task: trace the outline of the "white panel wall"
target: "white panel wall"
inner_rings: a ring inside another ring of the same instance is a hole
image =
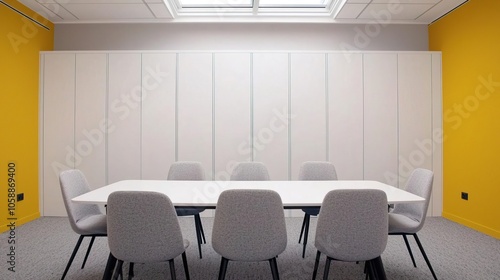
[[[66,215],[57,178],[60,170],[78,168],[83,170],[93,187],[124,179],[164,179],[171,163],[177,160],[201,161],[209,179],[227,179],[233,161],[261,161],[265,163],[273,180],[297,179],[300,163],[310,160],[331,160],[336,166],[340,179],[367,179],[380,181],[403,187],[409,170],[418,167],[431,168],[435,174],[434,188],[429,214],[440,215],[442,207],[442,175],[441,54],[428,52],[370,52],[356,53],[334,52],[157,52],[107,52],[43,53],[41,57],[41,156],[42,214],[47,215]]]
[[[142,82],[143,92],[141,128],[142,136],[141,141],[142,152],[141,156],[142,168],[142,179],[166,179],[170,165],[175,161],[175,132],[176,102],[176,53],[163,54],[149,53],[142,55]]]
[[[286,53],[254,53],[253,58],[253,143],[254,160],[262,162],[267,166],[271,180],[289,180],[288,165],[289,160],[288,129],[288,116],[289,109],[288,105],[289,91],[289,55]]]
[[[432,97],[431,86],[432,82],[431,63],[431,54],[398,54],[398,79],[399,123],[399,187],[405,186],[407,180],[413,169],[420,167],[432,170]]]
[[[442,162],[443,148],[443,141],[442,112],[442,73],[441,62],[442,60],[441,53],[432,53],[432,100],[432,126],[433,154],[432,158],[433,160],[432,165],[434,172],[433,193],[432,191],[431,201],[429,206],[428,215],[437,216],[441,216],[443,205],[443,191],[442,187],[443,183],[443,166]]]
[[[44,126],[40,137],[43,137],[43,173],[43,189],[41,193],[43,198],[41,214],[47,216],[61,216],[66,215],[62,199],[58,177],[61,171],[74,168],[76,162],[74,150],[74,116],[75,58],[75,54],[50,54],[45,56],[43,68],[44,74],[44,81],[42,89],[44,110],[40,113],[43,118]]]
[[[212,53],[182,53],[178,55],[178,100],[177,108],[178,112],[177,121],[177,160],[182,161],[200,161],[207,173],[207,179],[211,179],[213,174],[213,110],[213,86]]]
[[[329,159],[335,166],[339,180],[359,180],[363,178],[363,87],[363,59],[362,54],[332,53],[328,55],[328,77],[329,131],[328,140]]]
[[[141,54],[137,53],[113,53],[109,55],[108,73],[109,81],[108,112],[109,122],[109,131],[107,147],[108,155],[108,183],[112,183],[120,180],[141,178],[141,101],[142,97],[141,82]]]
[[[364,179],[381,181],[397,187],[398,165],[398,117],[397,54],[364,54],[363,64],[364,72]],[[392,180],[394,175],[397,180]]]
[[[251,144],[251,74],[250,59],[251,57],[249,53],[217,53],[214,61],[215,105],[214,109],[215,117],[214,121],[215,135],[215,180],[228,180],[236,162],[247,161],[252,161],[252,151],[244,148]]]
[[[291,54],[291,76],[290,80],[291,88],[291,132],[290,136],[291,146],[291,177],[294,181],[297,179],[300,166],[304,161],[322,161],[326,160],[326,121],[327,117],[326,112],[326,99],[325,54]]]
[[[80,164],[74,165],[85,174],[91,188],[97,188],[106,184],[106,145],[107,123],[106,114],[107,84],[107,54],[83,54],[76,54],[75,93],[75,154],[80,160]]]

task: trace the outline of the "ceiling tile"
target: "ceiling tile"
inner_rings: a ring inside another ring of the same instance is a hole
[[[21,3],[40,15],[53,22],[56,21],[61,20],[61,17],[60,17],[54,13],[37,2],[32,0],[24,0],[19,2],[21,2]],[[28,16],[32,16],[30,15],[28,14]]]
[[[417,19],[420,21],[430,23],[434,21],[465,2],[467,2],[467,0],[450,0],[446,1],[443,1],[434,6],[434,7],[422,15]]]
[[[64,7],[69,11],[76,16],[81,20],[108,20],[125,19],[123,20],[132,19],[154,19],[154,16],[145,4],[65,4]]]
[[[363,3],[365,4],[370,3],[371,0],[347,0],[347,2],[345,2],[350,4],[353,3]]]
[[[55,3],[47,3],[42,5],[56,14],[64,20],[73,20],[77,19],[74,15],[69,12],[60,5]]]
[[[391,3],[410,4],[435,4],[442,1],[443,0],[372,0],[371,3],[374,4],[380,4],[378,3],[385,4]]]
[[[368,4],[345,4],[335,18],[338,19],[354,19],[358,17],[363,10],[367,5]]]
[[[413,20],[417,18],[424,13],[434,5],[432,4],[401,4],[393,3],[391,4],[369,4],[365,10],[361,14],[358,18],[361,19],[381,19],[386,20],[388,14],[390,20]]]
[[[163,4],[148,4],[148,5],[156,17],[157,18],[173,18],[170,12],[167,7]]]
[[[141,4],[145,3],[141,0],[54,0],[62,5],[67,4]],[[39,0],[37,1],[41,1],[43,0]],[[50,1],[52,0],[48,0],[46,1]]]

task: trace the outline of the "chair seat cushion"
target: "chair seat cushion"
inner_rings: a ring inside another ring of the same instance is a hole
[[[412,219],[404,215],[392,213],[388,213],[389,227],[389,233],[409,233],[409,234],[418,232],[419,228],[420,222]]]
[[[317,207],[313,208],[303,208],[302,211],[312,216],[316,216],[318,215],[320,211],[320,207]]]
[[[83,235],[107,234],[107,220],[106,215],[102,214],[97,214],[99,215],[90,215],[83,218],[77,221],[76,222],[78,229],[79,229],[77,233]]]
[[[191,208],[175,208],[178,217],[179,216],[187,216],[196,215],[204,211],[207,208],[201,207],[193,207]]]

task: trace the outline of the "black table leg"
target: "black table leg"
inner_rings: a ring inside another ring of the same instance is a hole
[[[113,277],[112,276],[116,263],[117,259],[110,253],[108,259],[104,273],[102,280],[109,280]]]

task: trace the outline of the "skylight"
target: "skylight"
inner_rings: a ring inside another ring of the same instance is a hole
[[[313,14],[327,16],[334,16],[340,8],[347,0],[173,0],[174,5],[175,14],[182,17],[183,15],[196,16],[216,16],[222,13],[229,13],[225,15],[233,13],[241,16],[248,15],[271,15],[275,16],[278,15],[288,16],[297,14],[304,15],[308,15]]]

